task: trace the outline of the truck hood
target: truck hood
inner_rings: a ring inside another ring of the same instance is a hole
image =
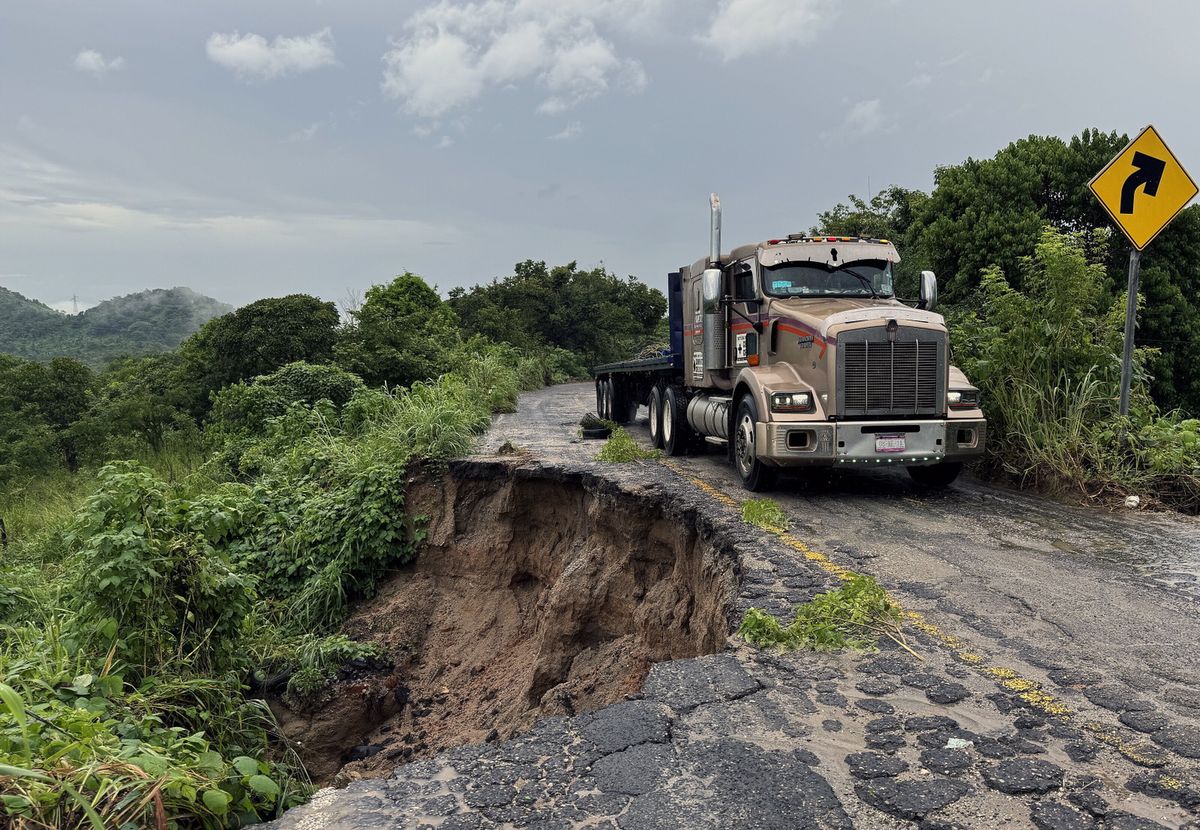
[[[832,329],[848,324],[875,321],[897,320],[923,323],[929,325],[944,326],[944,318],[936,313],[911,308],[896,301],[846,298],[828,298],[824,299],[773,299],[770,308],[770,315],[793,318],[801,322],[824,338],[828,337]]]

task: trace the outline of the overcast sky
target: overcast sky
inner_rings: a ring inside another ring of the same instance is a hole
[[[502,276],[524,258],[599,264],[662,286],[666,271],[707,251],[707,193],[719,190],[725,207],[725,246],[808,228],[821,208],[891,183],[929,189],[935,166],[987,155],[1027,133],[1071,135],[1090,125],[1133,133],[1152,121],[1191,171],[1200,173],[1200,2],[898,0],[510,0],[389,2],[361,0],[208,0],[202,3],[119,0],[4,0],[0,5],[0,285],[59,306],[76,293],[83,304],[147,288],[186,285],[233,304],[304,291],[335,300],[409,269],[445,290]]]

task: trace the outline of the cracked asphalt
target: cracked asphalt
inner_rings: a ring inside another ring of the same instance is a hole
[[[592,461],[600,443],[577,440],[574,426],[595,400],[590,384],[555,387],[522,396],[518,413],[498,417],[472,464],[510,464],[532,473],[577,477],[587,485],[657,502],[678,521],[694,521],[738,562],[742,590],[730,613],[731,629],[751,605],[785,617],[791,607],[836,584],[841,568],[877,576],[908,614],[907,635],[916,657],[884,641],[878,654],[778,654],[754,649],[731,636],[722,653],[656,665],[640,694],[594,713],[542,719],[530,733],[508,741],[461,747],[396,769],[390,777],[323,791],[273,825],[291,830],[329,828],[876,828],[1200,828],[1200,522],[1187,518],[1071,506],[965,479],[944,493],[921,493],[901,471],[795,477],[772,492],[794,523],[789,534],[772,534],[742,524],[736,506],[746,495],[720,451],[661,462],[607,465]],[[518,456],[495,456],[506,441],[522,450]],[[629,431],[646,441],[644,420]]]

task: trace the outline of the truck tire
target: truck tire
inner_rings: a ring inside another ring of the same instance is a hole
[[[732,439],[734,463],[745,487],[752,492],[759,492],[770,489],[775,480],[775,470],[765,465],[758,457],[756,451],[756,426],[759,420],[756,405],[752,396],[747,394],[740,400],[736,414]]]
[[[682,456],[692,442],[692,431],[686,417],[686,401],[684,395],[674,387],[668,387],[662,398],[662,443],[664,451],[670,456]]]
[[[654,448],[663,449],[662,425],[663,399],[662,387],[656,385],[652,388],[647,402],[649,427],[651,442]]]
[[[601,421],[612,421],[612,378],[606,378],[600,381],[600,403],[598,408],[598,413]]]
[[[938,464],[929,466],[912,466],[907,468],[909,475],[916,484],[924,488],[933,489],[943,489],[955,481],[961,472],[963,466],[961,462],[943,462]]]

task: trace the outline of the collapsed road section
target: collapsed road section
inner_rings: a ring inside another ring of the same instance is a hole
[[[461,744],[508,738],[531,727],[537,715],[589,712],[638,691],[652,663],[722,650],[729,628],[728,610],[736,591],[734,557],[713,547],[688,518],[673,516],[656,500],[634,498],[598,478],[566,474],[561,470],[479,461],[456,463],[445,474],[419,477],[410,488],[409,508],[426,523],[427,540],[418,559],[386,581],[376,596],[357,609],[343,629],[354,639],[383,647],[385,669],[353,672],[316,706],[291,708],[279,701],[274,705],[285,735],[297,745],[311,776],[320,783],[380,774],[401,763]]]

